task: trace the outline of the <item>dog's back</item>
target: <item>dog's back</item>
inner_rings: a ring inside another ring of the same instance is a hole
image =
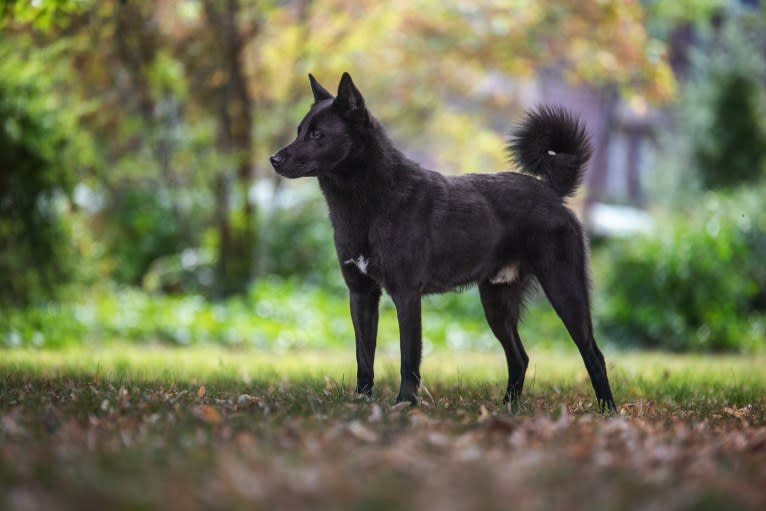
[[[395,149],[379,124],[372,124],[374,154],[360,153],[360,160],[374,163],[362,175],[319,177],[335,225],[336,243],[343,247],[358,247],[358,253],[349,254],[349,259],[365,256],[367,273],[380,281],[386,288],[416,282],[422,293],[438,293],[496,277],[501,272],[513,267],[518,278],[525,277],[542,251],[554,249],[559,240],[558,233],[561,229],[580,230],[577,220],[563,204],[563,196],[571,194],[579,181],[590,152],[589,144],[581,125],[563,110],[543,108],[529,114],[511,139],[509,149],[526,174],[512,172],[447,176],[422,168]]]

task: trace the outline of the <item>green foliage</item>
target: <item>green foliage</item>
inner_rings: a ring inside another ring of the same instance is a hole
[[[657,138],[660,148],[652,178],[647,181],[653,199],[672,209],[695,207],[701,190],[719,187],[727,187],[760,179],[766,170],[766,125],[763,120],[766,106],[763,84],[766,80],[766,62],[762,49],[766,44],[766,17],[756,11],[730,9],[719,26],[713,27],[709,15],[700,19],[695,26],[695,46],[690,51],[690,66],[687,78],[681,85],[678,100],[671,108],[671,122],[666,124]]]
[[[685,22],[689,22],[701,24],[708,22],[714,14],[725,6],[727,0],[679,0],[671,2],[664,0],[644,0],[642,3],[644,4],[651,22],[666,25],[676,26],[680,23]]]
[[[308,284],[318,285],[337,294],[345,294],[345,289],[339,269],[333,241],[333,236],[326,205],[314,182],[301,185],[286,185],[271,206],[262,205],[261,212],[262,251],[260,255],[262,262],[261,273],[286,278],[299,279]]]
[[[22,305],[52,297],[70,279],[73,269],[73,248],[69,238],[68,228],[62,220],[73,178],[71,151],[74,137],[73,120],[52,95],[54,83],[46,75],[50,63],[44,54],[18,55],[4,45],[0,45],[0,305]]]
[[[613,341],[677,350],[704,351],[751,351],[763,347],[766,324],[766,268],[762,265],[766,258],[766,213],[763,208],[764,187],[743,191],[731,195],[707,194],[691,215],[680,216],[663,223],[656,235],[625,241],[616,241],[606,248],[607,269],[598,309],[601,326]]]
[[[0,0],[0,28],[9,21],[29,23],[39,29],[48,30],[55,26],[57,21],[78,11],[84,6],[82,0],[37,0],[33,2],[22,0]]]
[[[101,214],[99,230],[107,248],[107,255],[112,266],[111,276],[119,283],[140,284],[153,261],[161,257],[179,253],[185,248],[195,245],[196,240],[187,228],[189,218],[180,214],[173,193],[153,181],[123,184],[113,189],[109,195],[109,206]]]
[[[703,185],[707,188],[717,188],[735,185],[758,179],[762,173],[766,159],[766,133],[763,126],[760,104],[761,88],[756,77],[737,73],[724,76],[716,84],[716,96],[711,107],[713,118],[708,137],[696,147],[696,159]]]
[[[708,42],[706,54],[696,54],[694,61],[695,73],[680,104],[682,121],[691,139],[690,163],[697,169],[702,186],[708,189],[731,186],[760,179],[766,168],[766,126],[762,120],[766,111],[764,105],[763,82],[766,78],[766,63],[761,50],[766,41],[761,34],[766,26],[766,22],[755,15],[728,19],[717,35]]]
[[[61,82],[54,92],[66,101],[62,112],[79,114],[78,124],[97,142],[98,165],[87,166],[80,157],[72,167],[89,167],[78,177],[103,197],[103,207],[83,223],[97,242],[86,245],[101,252],[86,254],[99,268],[98,276],[136,285],[148,278],[157,289],[198,292],[219,297],[248,289],[255,268],[263,274],[297,275],[324,286],[340,287],[324,214],[321,223],[310,221],[315,205],[297,205],[295,218],[283,221],[244,201],[254,177],[274,176],[265,156],[292,138],[296,122],[308,106],[306,72],[314,71],[332,90],[341,71],[349,70],[362,78],[362,88],[378,116],[393,127],[392,134],[430,166],[449,171],[504,169],[503,132],[519,106],[504,84],[498,87],[497,72],[530,77],[540,66],[555,63],[570,78],[617,84],[642,96],[666,100],[674,86],[660,43],[646,38],[641,4],[625,6],[593,0],[579,4],[562,1],[547,6],[513,2],[502,10],[489,0],[470,7],[431,0],[383,4],[366,0],[350,6],[332,1],[296,2],[235,2],[170,0],[161,2],[71,0],[7,1],[0,2],[0,26],[18,60],[61,45],[57,67],[48,66],[37,78],[57,77]],[[180,253],[193,248],[215,258],[213,291],[189,269],[179,269]],[[407,69],[408,73],[380,73],[384,69]],[[439,59],[421,58],[438,52]]]
[[[261,278],[245,294],[212,303],[199,295],[163,295],[151,294],[129,287],[102,289],[86,294],[74,302],[7,311],[0,326],[0,346],[56,348],[119,342],[161,342],[175,345],[212,344],[270,349],[307,348],[348,348],[353,345],[354,336],[345,292],[329,293],[323,288],[294,279],[288,280]],[[425,297],[423,307],[424,350],[440,348],[458,349],[498,349],[499,345],[486,324],[476,289],[458,293]],[[574,347],[560,322],[546,302],[531,302],[520,329],[527,346],[540,346],[570,349]],[[393,303],[385,296],[381,305],[379,345],[398,352],[398,329]]]

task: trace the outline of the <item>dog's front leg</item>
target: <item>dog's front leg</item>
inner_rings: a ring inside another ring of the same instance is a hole
[[[422,348],[421,307],[421,296],[417,291],[391,294],[396,307],[400,333],[401,369],[401,384],[399,393],[397,397],[397,402],[407,401],[417,404],[417,392],[420,382],[420,365]]]
[[[357,383],[356,392],[360,394],[371,395],[374,382],[374,363],[378,322],[378,308],[381,291],[377,287],[360,291],[350,289],[350,306],[355,335],[357,366]]]

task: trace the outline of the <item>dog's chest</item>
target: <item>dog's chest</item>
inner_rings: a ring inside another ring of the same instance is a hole
[[[373,279],[381,285],[385,285],[385,270],[386,266],[385,251],[377,250],[375,244],[371,243],[370,240],[357,240],[347,244],[339,250],[340,262],[347,269],[358,272]]]
[[[363,274],[367,275],[370,261],[369,258],[362,254],[357,257],[348,259],[343,262],[344,265],[350,265],[355,267]]]
[[[375,257],[375,251],[369,237],[369,226],[364,225],[344,222],[334,222],[335,238],[336,247],[341,264],[345,267],[359,272],[364,275],[374,278],[379,275],[379,267],[380,259]]]
[[[355,194],[339,193],[332,189],[326,189],[326,193],[339,261],[344,269],[358,272],[371,278],[384,285],[387,264],[391,258],[387,256],[396,245],[394,224],[390,220],[390,212],[377,201],[372,199],[366,200],[359,199],[363,194],[357,190]]]

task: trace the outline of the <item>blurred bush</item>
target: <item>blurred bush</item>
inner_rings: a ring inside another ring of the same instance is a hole
[[[688,111],[686,117],[697,124],[688,124],[692,137],[693,164],[698,170],[701,183],[707,189],[726,187],[759,180],[763,175],[766,163],[766,133],[763,84],[766,79],[766,62],[762,49],[765,42],[762,32],[766,26],[766,21],[755,16],[748,16],[741,19],[729,18],[709,44],[708,52],[696,54],[694,79],[687,92],[684,105]]]
[[[762,347],[766,328],[766,232],[766,212],[763,207],[766,186],[727,193],[708,193],[701,197],[695,210],[660,223],[661,227],[655,235],[625,240],[616,240],[604,246],[603,291],[596,294],[600,327],[613,341],[648,347],[695,351],[749,351]]]
[[[273,200],[259,205],[260,217],[261,249],[259,254],[260,264],[259,273],[263,275],[272,275],[284,278],[293,278],[309,284],[322,286],[325,290],[345,296],[345,290],[338,264],[333,239],[333,235],[326,204],[315,182],[296,185],[287,185],[279,191]]]
[[[209,250],[187,248],[180,253],[161,257],[153,261],[150,267],[143,277],[142,288],[152,293],[179,294],[197,294],[209,297],[213,295],[215,272],[214,274],[215,260],[214,256]]]
[[[653,202],[675,210],[696,206],[701,191],[735,187],[742,184],[755,183],[766,177],[766,96],[764,86],[766,82],[766,54],[762,51],[766,46],[766,8],[753,9],[730,7],[714,15],[719,7],[710,4],[701,17],[695,21],[687,69],[685,64],[678,97],[668,108],[666,122],[661,122],[657,138],[659,149],[650,177],[644,181]],[[656,2],[667,8],[675,3]],[[672,10],[685,10],[677,4]]]
[[[209,301],[198,295],[154,295],[129,286],[95,289],[75,301],[7,311],[0,326],[0,346],[54,348],[84,344],[99,344],[117,342],[158,342],[179,345],[206,343],[268,349],[348,348],[353,346],[354,336],[346,296],[338,296],[297,279],[261,278],[246,293],[215,302]],[[435,347],[501,349],[484,322],[483,316],[455,316],[454,310],[446,311],[439,307],[424,306],[424,342],[426,350]],[[398,339],[395,313],[391,301],[384,297],[381,309],[379,338],[382,344],[398,351]],[[465,297],[478,301],[478,297]]]
[[[720,188],[757,180],[762,176],[766,159],[766,131],[764,131],[761,103],[761,85],[757,77],[741,73],[734,73],[723,76],[715,82],[715,96],[712,102],[712,122],[704,137],[697,141],[695,157],[703,186],[707,188]]]
[[[22,55],[0,44],[0,306],[20,306],[55,297],[73,275],[75,254],[68,228],[62,217],[69,205],[68,197],[74,177],[71,154],[76,141],[73,116],[59,105],[52,94],[54,83],[48,76],[50,60],[47,51]]]
[[[107,257],[111,267],[111,276],[119,283],[139,285],[154,261],[165,256],[179,254],[185,249],[196,245],[199,238],[189,226],[202,224],[199,218],[193,218],[189,207],[180,210],[179,201],[168,188],[153,180],[148,179],[137,181],[123,181],[112,186],[108,193],[108,206],[101,211],[94,220],[97,236],[105,243]]]

